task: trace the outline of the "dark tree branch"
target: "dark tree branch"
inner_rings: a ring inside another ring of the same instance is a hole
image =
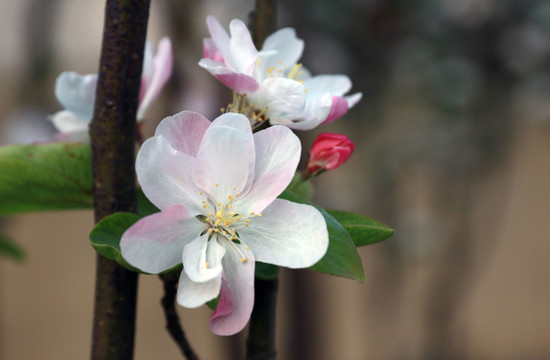
[[[185,334],[180,324],[179,318],[176,310],[175,303],[179,279],[180,270],[172,271],[166,274],[161,274],[160,277],[163,281],[164,295],[161,301],[166,321],[166,328],[180,349],[185,358],[189,360],[199,360],[185,336]]]
[[[252,20],[252,27],[253,31],[252,35],[254,43],[258,49],[260,49],[268,35],[274,32],[276,28],[276,20],[277,0],[256,0],[254,13]]]
[[[268,360],[276,358],[275,335],[276,302],[278,286],[278,278],[269,280],[255,279],[255,303],[250,322],[249,335],[247,341],[247,351],[246,360]]]
[[[136,196],[134,163],[135,123],[141,79],[144,48],[150,4],[150,0],[106,0],[104,28],[94,115],[90,128],[94,182],[94,202],[96,223],[108,215],[120,211],[136,212]],[[137,274],[120,267],[117,263],[98,255],[97,260],[96,286],[91,360],[128,360],[133,358],[137,284]]]

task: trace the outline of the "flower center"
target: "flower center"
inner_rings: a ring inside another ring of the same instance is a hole
[[[233,112],[242,114],[246,116],[249,120],[251,124],[253,130],[255,130],[259,125],[263,123],[268,119],[267,112],[269,109],[267,106],[262,109],[257,109],[250,101],[247,97],[246,93],[241,95],[233,91],[233,96],[232,103],[228,104],[227,108],[222,108],[219,110],[223,113]]]
[[[196,216],[198,220],[206,224],[208,227],[201,235],[207,233],[210,241],[216,234],[218,239],[224,239],[234,246],[242,256],[241,262],[246,262],[247,260],[243,253],[239,249],[236,245],[241,243],[239,237],[238,229],[249,226],[250,219],[256,216],[261,217],[261,213],[250,212],[249,214],[240,214],[233,211],[233,204],[238,198],[240,194],[236,193],[227,196],[227,200],[216,202],[202,192],[199,192],[199,195],[204,196],[205,200],[202,201],[202,205],[205,210],[205,214]],[[219,188],[219,183],[215,185]],[[233,186],[233,191],[237,188]]]

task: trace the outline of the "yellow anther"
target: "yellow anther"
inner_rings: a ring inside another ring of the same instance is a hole
[[[235,193],[235,197],[238,197],[240,194],[239,193]]]
[[[249,246],[246,246],[246,250],[250,250]]]
[[[248,227],[250,225],[247,223],[245,223],[245,226]]]
[[[234,185],[233,190],[236,190],[237,187],[235,186]]]
[[[216,182],[215,187],[218,187],[220,185],[217,183]]]
[[[260,217],[262,216],[262,213],[258,213],[257,216]]]
[[[218,219],[215,223],[214,225],[217,226],[221,223],[221,219]]]
[[[219,209],[216,214],[217,218],[220,219],[223,217],[222,214],[222,213]]]
[[[244,256],[241,260],[242,263],[245,263],[247,260]]]
[[[203,204],[203,208],[207,208],[207,205],[205,204]]]
[[[254,212],[250,212],[250,216],[251,214],[252,216],[256,214]]]
[[[220,231],[218,230],[220,229],[216,228],[215,227],[214,232],[218,233]]]
[[[231,211],[230,210],[230,215],[236,215],[236,213]]]
[[[208,234],[211,234],[212,232],[212,228],[209,228],[207,231]]]
[[[201,191],[199,191],[199,195],[203,195],[203,192]]]
[[[231,203],[230,205],[229,203],[228,208],[231,209],[232,207]]]
[[[208,262],[205,262],[205,268],[208,269]]]
[[[282,64],[282,60],[278,60],[278,64],[281,65]]]
[[[304,93],[307,93],[308,91],[308,89],[304,89]]]
[[[231,202],[233,199],[233,197],[229,195],[228,194],[228,198]]]
[[[221,206],[221,203],[219,202],[218,201],[217,206]]]
[[[205,219],[207,222],[210,222],[211,220],[209,217]]]

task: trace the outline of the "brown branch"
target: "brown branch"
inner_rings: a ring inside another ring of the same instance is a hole
[[[106,0],[104,28],[94,115],[90,128],[94,182],[94,202],[96,223],[108,215],[120,211],[136,212],[136,196],[134,162],[135,122],[137,109],[150,0]],[[117,263],[98,255],[97,261],[96,285],[91,360],[124,360],[133,358],[137,283],[137,274],[120,267]]]
[[[189,360],[199,360],[185,336],[185,334],[181,326],[179,318],[176,310],[175,303],[179,278],[180,268],[179,270],[173,271],[166,274],[161,274],[160,277],[163,281],[164,295],[161,301],[166,321],[166,328],[169,333],[180,349],[185,358]]]

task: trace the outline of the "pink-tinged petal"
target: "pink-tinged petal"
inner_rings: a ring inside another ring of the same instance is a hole
[[[144,117],[145,112],[148,107],[158,96],[172,73],[173,65],[173,55],[172,44],[169,38],[165,37],[160,40],[158,47],[158,51],[154,59],[154,71],[150,79],[147,83],[147,88],[144,96],[140,103],[137,116],[139,120]]]
[[[273,126],[254,134],[254,138],[256,154],[255,175],[254,181],[252,187],[249,192],[244,195],[235,206],[237,212],[247,213],[252,212],[261,212],[267,206],[285,189],[292,179],[295,173],[300,158],[301,150],[300,140],[291,130],[283,126]]]
[[[219,52],[214,42],[211,38],[204,38],[203,41],[203,58],[210,59],[221,63],[225,62],[222,56]]]
[[[206,225],[199,222],[186,207],[179,205],[174,205],[160,212],[143,218],[128,229],[123,235],[120,242],[121,252],[126,261],[136,268],[149,273],[160,273],[180,263],[182,254],[185,244],[197,237]]]
[[[68,132],[88,132],[88,127],[91,119],[77,117],[73,112],[66,110],[62,110],[49,117],[49,119],[58,131],[63,133]]]
[[[255,255],[257,261],[293,268],[302,268],[312,266],[322,258],[326,252],[328,245],[328,233],[325,221],[321,213],[312,206],[277,199],[264,210],[261,217],[256,216],[250,220],[250,226],[239,230],[242,241],[247,244]]]
[[[258,91],[248,94],[248,98],[255,108],[262,110],[267,108],[267,115],[271,124],[277,124],[286,125],[290,123],[295,119],[303,112],[306,100],[306,94],[304,86],[300,82],[286,78],[268,78],[262,82],[262,86]]]
[[[332,105],[329,113],[326,118],[323,122],[323,124],[326,124],[331,122],[346,114],[348,111],[349,107],[348,102],[345,98],[338,96],[333,96],[332,99]]]
[[[257,58],[258,52],[254,44],[250,33],[245,23],[238,19],[231,20],[230,27],[231,36],[230,43],[232,59],[230,59],[231,63],[228,63],[228,59],[224,57],[225,62],[231,67],[238,72],[250,75],[253,67]]]
[[[265,51],[275,50],[277,54],[269,58],[269,66],[281,67],[281,66],[285,65],[289,67],[297,63],[301,56],[304,48],[304,41],[296,37],[295,29],[291,28],[285,28],[277,31],[266,38],[262,47],[262,52]]]
[[[161,136],[156,136],[146,140],[138,153],[136,161],[136,171],[139,182],[145,194],[150,201],[161,210],[165,209],[171,205],[178,204],[184,205],[196,213],[202,212],[202,199],[197,188],[192,179],[191,173],[195,160],[192,156],[175,150],[168,142],[168,140]]]
[[[254,147],[254,141],[248,119],[242,114],[228,113],[222,115],[216,119],[205,133],[198,152],[193,170],[193,178],[198,187],[209,194],[214,201],[225,202],[229,196],[247,191],[251,184],[254,174],[254,164],[255,160]]]
[[[224,247],[220,245],[215,238],[208,240],[209,236],[206,234],[199,237],[186,245],[183,250],[182,257],[184,268],[183,270],[192,281],[197,282],[207,282],[221,275],[222,271],[222,259],[226,251]]]
[[[74,72],[64,72],[56,78],[55,92],[56,98],[65,109],[70,111],[80,118],[90,121],[93,115],[93,110],[95,98],[95,94],[97,83],[97,74],[81,75]]]
[[[227,250],[226,256],[223,259],[223,265],[225,278],[222,281],[220,300],[216,309],[210,319],[210,328],[213,333],[226,336],[235,334],[243,329],[249,321],[254,303],[254,272],[255,264],[254,257],[250,250],[243,244],[229,243],[225,246]],[[243,254],[247,258],[246,262],[242,262]]]
[[[216,298],[220,292],[222,274],[209,281],[200,283],[191,281],[185,272],[186,271],[182,271],[180,276],[177,296],[177,300],[180,305],[189,308],[196,308],[202,306],[207,302]]]
[[[223,63],[210,59],[205,58],[200,60],[199,65],[207,70],[218,79],[221,83],[240,94],[252,92],[258,90],[260,86],[254,78],[248,75],[236,72],[230,69]]]
[[[198,150],[204,134],[210,125],[210,121],[203,116],[201,114],[189,111],[182,111],[182,112],[164,119],[160,122],[155,132],[155,136],[162,136],[166,138],[174,149],[192,156],[196,157]]]

